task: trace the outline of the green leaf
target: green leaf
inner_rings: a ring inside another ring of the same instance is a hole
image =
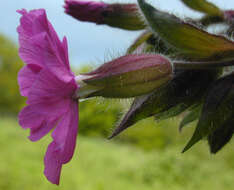
[[[199,118],[201,112],[201,108],[202,108],[200,104],[199,105],[195,105],[197,106],[195,107],[190,111],[189,112],[186,116],[184,116],[183,120],[181,122],[179,127],[179,131],[182,131],[183,128],[192,122]]]
[[[151,37],[153,36],[153,33],[149,31],[146,31],[142,33],[129,48],[128,47],[127,53],[130,54],[137,50],[137,48],[138,48],[144,43]]]
[[[138,53],[146,53],[148,52],[161,53],[165,55],[169,55],[171,56],[176,53],[173,49],[168,46],[159,36],[155,34],[150,31],[145,31],[140,35],[128,49],[127,52],[127,54]],[[178,52],[176,56],[178,57]]]
[[[222,16],[223,14],[222,9],[221,11],[218,7],[211,3],[205,0],[181,0],[183,3],[192,9],[209,15],[215,15]]]
[[[208,92],[202,111],[201,116],[198,123],[194,133],[192,137],[188,143],[185,147],[183,151],[184,152],[186,151],[203,138],[214,132],[214,131],[225,123],[227,119],[229,119],[234,113],[234,90],[233,86],[234,82],[234,75],[229,75],[227,76],[222,78],[216,81],[211,87]]]
[[[223,125],[219,127],[213,132],[208,136],[208,140],[211,153],[216,153],[224,147],[231,139],[233,135],[234,131],[234,120],[232,115],[231,118],[226,121]]]
[[[177,17],[164,12],[158,10],[148,4],[143,0],[138,0],[139,5],[144,15],[146,20],[149,24],[153,31],[157,33],[162,39],[180,52],[188,58],[186,59],[198,60],[202,60],[206,59],[213,60],[220,60],[234,57],[234,43],[222,36],[215,35],[211,34],[181,20]]]
[[[176,74],[175,78],[165,86],[149,94],[140,97],[135,99],[131,106],[131,107],[124,117],[119,125],[115,130],[110,138],[114,137],[121,132],[134,124],[140,120],[156,115],[161,116],[174,116],[176,112],[176,114],[180,113],[195,103],[200,101],[205,92],[207,88],[217,77],[219,71],[206,71],[208,70],[199,71],[193,70],[195,71],[187,71],[180,73]]]

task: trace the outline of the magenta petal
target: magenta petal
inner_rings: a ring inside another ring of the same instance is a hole
[[[62,165],[68,162],[72,157],[75,148],[78,124],[78,103],[73,97],[77,90],[78,86],[75,81],[75,77],[70,69],[68,55],[68,47],[66,37],[61,42],[51,24],[48,20],[46,15],[45,10],[41,9],[28,12],[24,9],[18,11],[22,16],[20,20],[20,25],[17,29],[19,36],[19,55],[26,64],[26,66],[20,70],[18,77],[18,81],[20,88],[21,94],[28,97],[27,104],[28,104],[19,114],[19,122],[23,129],[30,129],[30,134],[29,139],[33,141],[37,141],[55,128],[54,132],[52,133],[53,141],[49,146],[45,158],[45,176],[53,183],[58,184]]]
[[[37,77],[37,74],[40,72],[41,68],[40,66],[33,64],[27,64],[29,65],[25,66],[19,71],[18,76],[18,81],[20,88],[20,92],[22,96],[28,96],[29,91],[32,85],[35,81]]]
[[[24,10],[18,11],[22,16],[20,20],[20,25],[17,29],[19,36],[19,45],[20,43],[19,53],[20,57],[28,64],[37,64],[42,67],[46,67],[51,70],[58,75],[62,72],[63,75],[73,75],[70,69],[67,53],[67,45],[63,45],[67,42],[61,42],[51,24],[48,20],[45,12],[42,8],[38,10],[35,10],[28,12]]]
[[[21,126],[25,129],[29,128],[31,130],[30,133],[29,139],[33,141],[37,141],[38,140],[47,134],[50,130],[54,128],[57,122],[63,113],[68,109],[68,105],[66,104],[70,102],[71,101],[58,101],[57,103],[51,104],[45,103],[30,105],[25,107],[19,114],[19,122]]]
[[[60,160],[57,155],[58,153],[59,155],[59,151],[55,150],[57,149],[57,146],[55,142],[53,141],[48,147],[45,158],[44,159],[44,164],[45,166],[44,173],[46,177],[51,183],[59,185],[60,176],[61,172],[62,164]]]
[[[30,64],[34,64],[38,65],[43,68],[46,65],[44,57],[45,57],[45,49],[48,48],[49,44],[48,46],[47,34],[45,32],[32,36],[28,37],[25,39],[23,39],[22,35],[19,35],[20,45],[19,50],[19,54],[21,58],[25,63]]]
[[[57,75],[67,77],[65,76],[71,77],[72,75],[71,71],[62,63],[62,61],[58,55],[60,55],[59,52],[56,52],[56,47],[54,47],[48,35],[44,32],[41,33],[30,37],[27,41],[21,40],[21,45],[19,49],[19,54],[22,59],[28,64],[34,64],[38,65],[43,68],[49,69]],[[64,53],[64,56],[67,57],[67,53],[68,52]],[[65,59],[68,61],[68,58]]]
[[[61,171],[62,165],[68,162],[69,162],[73,155],[76,143],[76,140],[78,128],[78,106],[76,102],[71,101],[70,106],[67,113],[64,114],[63,117],[56,128],[52,134],[52,136],[54,140],[53,141],[48,147],[44,161],[45,165],[45,168],[44,173],[48,180],[55,184],[59,184],[60,175]]]
[[[58,118],[53,118],[55,119],[51,121],[43,122],[40,126],[36,128],[32,128],[30,131],[30,136],[28,138],[32,141],[37,141],[39,140],[51,131],[55,126],[58,120]]]
[[[23,108],[19,114],[19,123],[24,129],[31,128],[37,128],[42,125],[43,121],[44,121],[44,117],[40,114],[38,114],[37,107],[36,105],[31,105]]]
[[[68,53],[68,46],[67,39],[65,36],[63,39],[62,46],[63,44],[64,54],[64,59],[65,59],[69,69],[70,70],[69,60]]]
[[[44,103],[48,104],[49,107],[51,105],[50,104],[56,103],[60,104],[61,101],[61,108],[59,109],[63,109],[63,101],[68,101],[68,99],[71,99],[73,95],[77,88],[77,84],[75,82],[74,78],[63,76],[59,78],[55,75],[49,71],[45,69],[41,69],[43,70],[39,73],[37,80],[33,85],[29,94],[27,103],[30,104],[35,104]],[[68,80],[65,83],[64,80]]]

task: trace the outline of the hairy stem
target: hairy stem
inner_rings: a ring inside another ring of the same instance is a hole
[[[233,66],[234,66],[234,60],[225,60],[223,61],[210,61],[194,62],[189,62],[177,61],[173,62],[175,70],[188,69],[214,69],[222,67]]]

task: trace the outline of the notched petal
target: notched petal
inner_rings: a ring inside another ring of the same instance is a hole
[[[76,143],[76,139],[78,130],[78,106],[76,102],[71,101],[70,104],[69,108],[62,118],[59,122],[58,125],[52,134],[53,140],[53,142],[49,145],[45,156],[44,161],[45,166],[44,173],[48,180],[55,184],[59,184],[61,169],[63,164],[65,164],[70,161],[74,153]]]

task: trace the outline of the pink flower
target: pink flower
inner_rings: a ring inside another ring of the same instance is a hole
[[[65,37],[62,42],[61,42],[51,24],[48,20],[44,9],[39,9],[28,12],[25,10],[18,11],[22,16],[20,20],[20,25],[17,29],[19,36],[19,42],[20,46],[19,50],[19,54],[21,58],[26,64],[20,71],[18,75],[18,79],[21,95],[27,97],[27,105],[19,114],[19,124],[25,129],[30,129],[30,134],[29,139],[32,141],[36,141],[40,139],[52,130],[53,130],[52,135],[53,141],[48,147],[44,160],[45,167],[44,172],[45,175],[49,181],[55,184],[59,184],[59,181],[62,165],[70,161],[73,155],[75,149],[78,126],[78,105],[77,100],[73,100],[73,96],[79,88],[75,81],[75,77],[71,70],[69,65],[67,41]]]

